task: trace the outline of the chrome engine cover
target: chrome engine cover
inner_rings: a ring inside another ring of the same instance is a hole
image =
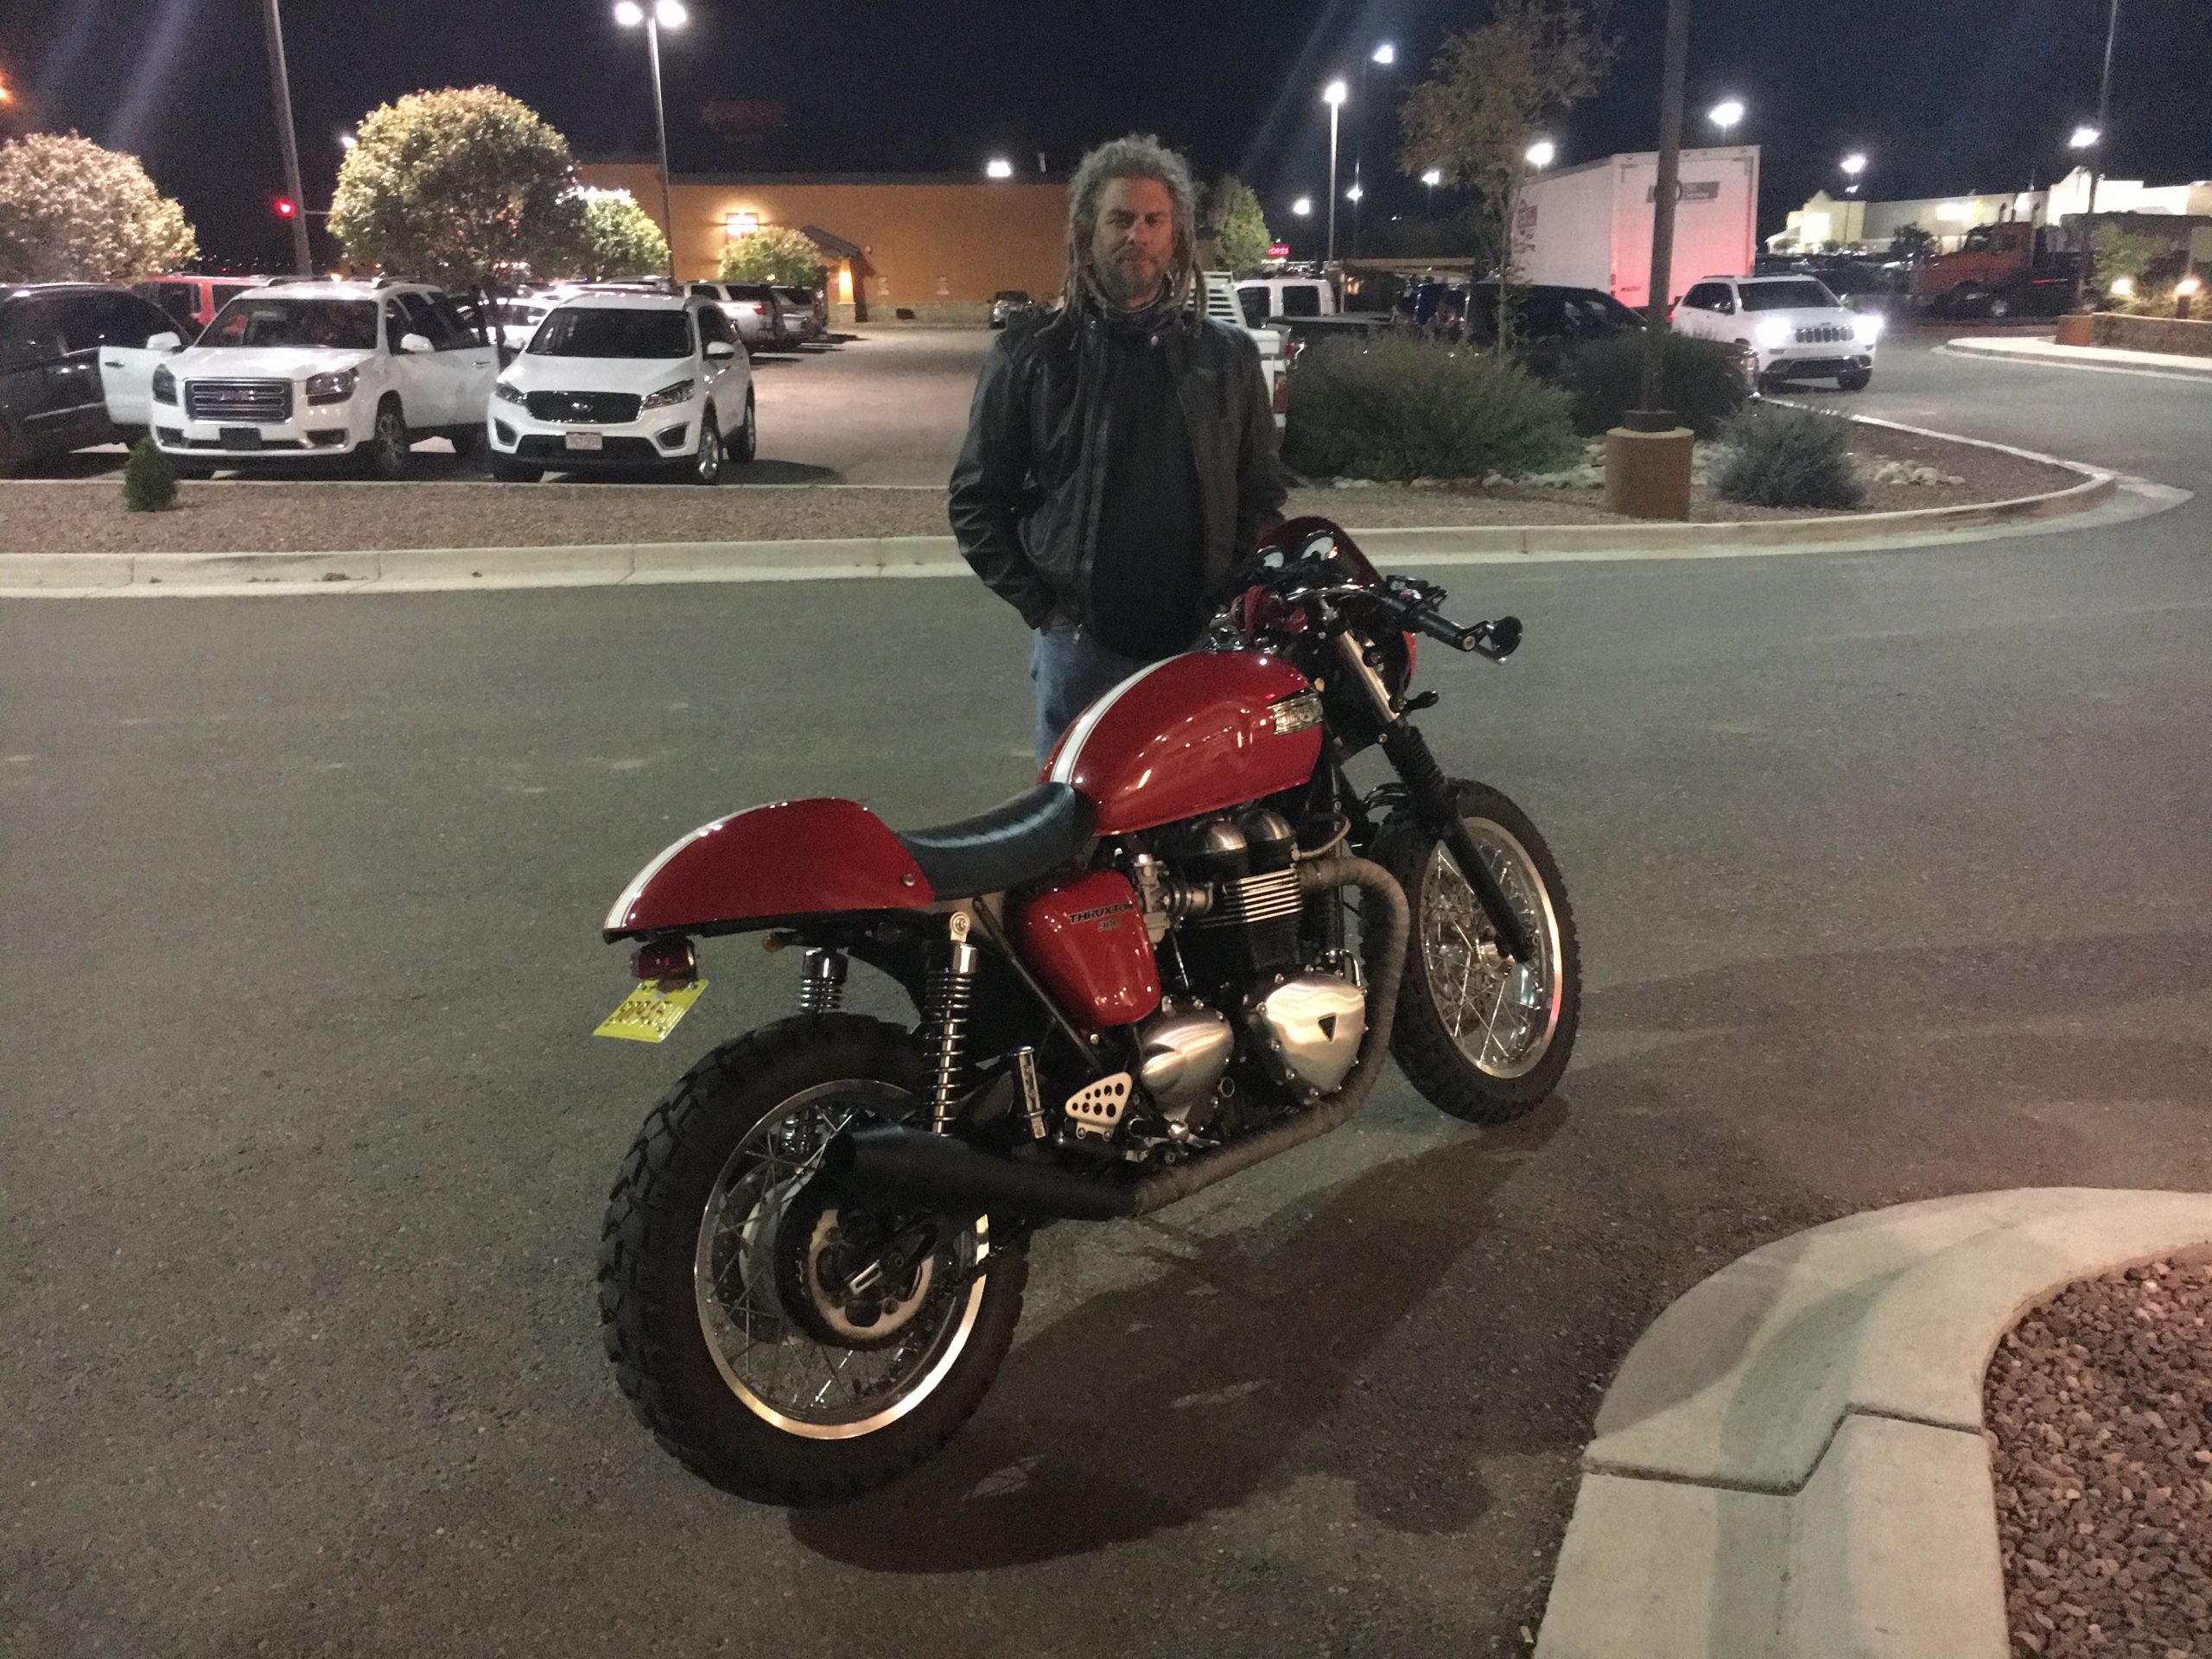
[[[1355,1065],[1365,1029],[1366,993],[1349,981],[1337,976],[1308,972],[1286,981],[1253,1002],[1248,1016],[1259,1059],[1275,1079],[1310,1099],[1337,1089]]]
[[[1159,1014],[1135,1028],[1140,1053],[1138,1077],[1147,1094],[1162,1115],[1177,1122],[1188,1122],[1192,1111],[1208,1102],[1234,1055],[1234,1031],[1228,1020],[1212,1008],[1192,1007],[1184,1012]]]

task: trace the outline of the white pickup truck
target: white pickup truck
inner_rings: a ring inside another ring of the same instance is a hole
[[[1248,325],[1233,277],[1227,271],[1208,270],[1200,273],[1204,285],[1204,312],[1206,316],[1247,333],[1257,344],[1278,433],[1283,428],[1287,404],[1287,390],[1285,377],[1287,363],[1287,343],[1285,334],[1275,327]]]

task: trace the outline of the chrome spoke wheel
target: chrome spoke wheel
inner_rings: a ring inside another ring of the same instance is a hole
[[[760,1121],[733,1151],[712,1186],[701,1218],[693,1267],[694,1297],[701,1332],[718,1371],[736,1397],[761,1421],[801,1439],[846,1440],[893,1423],[930,1395],[950,1371],[969,1341],[987,1287],[979,1268],[988,1253],[987,1221],[979,1219],[910,1268],[887,1300],[899,1321],[894,1338],[876,1346],[851,1346],[819,1337],[820,1316],[801,1319],[787,1304],[797,1270],[778,1258],[798,1239],[808,1262],[798,1281],[804,1284],[842,1220],[809,1190],[827,1146],[855,1122],[901,1118],[914,1110],[913,1097],[882,1082],[858,1079],[820,1084],[792,1096]]]
[[[1436,844],[1423,877],[1417,929],[1429,995],[1439,1020],[1471,1063],[1484,1075],[1502,1079],[1522,1077],[1541,1062],[1558,1029],[1563,998],[1562,951],[1558,916],[1536,862],[1521,842],[1498,823],[1471,817],[1464,821],[1488,871],[1506,898],[1534,948],[1530,960],[1517,963],[1502,955],[1470,885],[1443,844]]]
[[[696,457],[696,464],[698,481],[703,485],[713,485],[719,481],[723,459],[722,446],[718,430],[710,417],[702,424]]]

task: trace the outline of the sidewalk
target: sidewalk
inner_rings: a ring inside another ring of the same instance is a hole
[[[2050,340],[1985,336],[1949,339],[1941,349],[1948,353],[2025,362],[2061,364],[2070,367],[2161,375],[2212,383],[2212,357],[2196,358],[2171,353],[2151,353],[2095,346],[2060,346]]]

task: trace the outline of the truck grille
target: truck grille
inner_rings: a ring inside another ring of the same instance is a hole
[[[638,395],[600,392],[563,391],[534,391],[528,394],[527,407],[531,416],[543,422],[601,425],[626,424],[637,420],[641,399]]]
[[[1796,341],[1800,344],[1818,344],[1846,341],[1855,338],[1855,329],[1845,325],[1825,324],[1797,327],[1795,332]]]
[[[194,421],[238,424],[284,423],[292,413],[292,384],[285,380],[196,380],[188,382],[185,391],[187,416]]]

